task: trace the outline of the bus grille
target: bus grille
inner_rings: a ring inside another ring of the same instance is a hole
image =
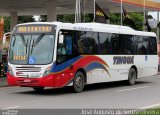
[[[19,72],[40,72],[41,71],[41,67],[16,67],[16,71]]]
[[[27,67],[17,67],[15,68],[16,72],[16,76],[19,77],[35,77],[33,78],[37,77],[40,77],[40,73],[42,69],[41,67],[32,67],[34,66],[30,67],[29,66]]]

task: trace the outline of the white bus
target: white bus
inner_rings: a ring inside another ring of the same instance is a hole
[[[126,80],[130,85],[134,85],[136,79],[144,77],[151,76],[157,74],[158,68],[157,42],[155,33],[138,31],[134,30],[130,27],[113,25],[94,23],[77,23],[73,24],[69,23],[53,22],[51,23],[29,23],[17,25],[14,30],[11,41],[9,52],[8,73],[8,83],[15,86],[30,87],[37,91],[42,91],[46,87],[60,88],[66,86],[73,86],[74,92],[80,92],[84,89],[84,85],[89,84],[104,82],[108,82]]]

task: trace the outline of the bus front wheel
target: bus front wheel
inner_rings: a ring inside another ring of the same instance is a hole
[[[137,74],[135,69],[133,68],[131,68],[129,72],[128,79],[129,86],[130,85],[135,85]]]
[[[74,79],[73,80],[73,84],[74,92],[79,93],[83,91],[84,87],[84,74],[80,71],[78,71],[75,75]]]
[[[44,89],[44,87],[33,87],[33,89],[37,92],[42,92]]]

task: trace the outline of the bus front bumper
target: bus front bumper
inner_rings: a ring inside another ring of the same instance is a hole
[[[50,74],[50,75],[39,78],[30,78],[16,77],[12,75],[9,73],[7,73],[7,81],[9,86],[15,86],[30,87],[52,87],[57,88],[64,87],[67,83],[71,81],[73,76],[69,76],[61,77],[58,75]]]

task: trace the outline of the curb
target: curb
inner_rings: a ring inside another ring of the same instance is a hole
[[[6,85],[2,86],[4,85],[0,86],[0,88],[6,87],[10,87],[12,86]]]

